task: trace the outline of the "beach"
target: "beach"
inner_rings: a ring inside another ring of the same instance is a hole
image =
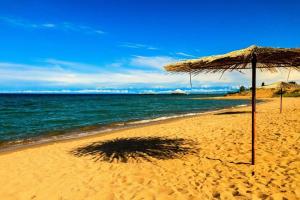
[[[0,198],[5,200],[16,199],[109,199],[150,199],[154,200],[183,199],[300,199],[300,98],[283,98],[283,113],[279,114],[279,98],[270,98],[257,105],[256,163],[254,167],[250,165],[251,155],[251,120],[250,107],[240,107],[216,113],[206,114],[168,120],[145,126],[126,129],[103,135],[95,135],[76,139],[60,141],[0,153]],[[117,153],[111,151],[116,144],[126,147],[128,141],[123,142],[123,138],[131,138],[140,143],[149,149],[139,147],[139,151],[145,152],[136,157],[125,153],[116,146]],[[117,155],[123,155],[126,159],[112,159]],[[91,144],[103,144],[97,148],[92,148]],[[103,146],[104,141],[115,141],[107,144]],[[170,141],[178,144],[173,147]],[[97,154],[97,150],[102,151],[101,155]],[[156,143],[151,146],[146,142]],[[154,137],[157,140],[147,140]]]

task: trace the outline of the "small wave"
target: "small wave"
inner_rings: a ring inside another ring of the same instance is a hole
[[[191,113],[183,114],[168,116],[160,117],[149,119],[142,120],[130,122],[127,124],[142,124],[152,122],[162,121],[164,120],[177,118],[189,116],[193,116],[205,113],[203,112],[199,113]]]
[[[212,110],[208,111],[196,112],[191,113],[179,114],[167,116],[159,117],[150,119],[140,120],[127,123],[130,124],[143,124],[153,122],[161,121],[165,120],[178,118],[185,117],[200,115],[208,114],[212,114],[218,112],[222,110],[225,110],[229,108],[225,108],[225,109]],[[247,106],[247,104],[239,106],[235,106],[231,108],[237,107],[240,107]]]
[[[243,105],[234,106],[237,107],[245,107],[249,105],[247,104],[241,104]]]

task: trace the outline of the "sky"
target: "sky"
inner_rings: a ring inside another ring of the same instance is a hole
[[[181,60],[190,59],[211,55],[219,54],[253,45],[279,47],[300,47],[300,0],[294,0],[197,0],[71,0],[0,0],[0,92],[33,92],[42,91],[47,92],[72,91],[85,92],[116,93],[162,91],[180,88],[189,89],[189,74],[168,74],[163,69],[163,65]],[[226,73],[220,78],[221,74],[201,74],[193,77],[193,92],[232,90],[242,85],[249,86],[251,82],[250,72],[243,73]],[[287,80],[287,70],[276,74],[264,73],[258,73],[258,84]],[[289,75],[289,81],[300,81],[300,75],[297,71]]]

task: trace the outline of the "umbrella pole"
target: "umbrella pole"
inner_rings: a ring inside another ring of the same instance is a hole
[[[282,102],[283,90],[281,86],[280,95],[280,113],[282,113]]]
[[[252,58],[252,155],[251,164],[254,165],[255,163],[255,124],[256,106],[256,64],[257,62],[256,55],[257,54],[253,53]]]

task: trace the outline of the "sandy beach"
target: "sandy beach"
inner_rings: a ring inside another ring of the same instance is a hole
[[[99,199],[103,200],[124,199],[147,199],[151,200],[184,199],[284,199],[300,199],[300,98],[284,98],[283,105],[283,113],[279,114],[279,98],[267,100],[257,106],[257,136],[256,140],[257,160],[254,168],[250,165],[251,151],[251,122],[250,107],[243,107],[217,114],[209,114],[171,120],[147,126],[123,130],[104,135],[97,135],[83,138],[51,143],[9,152],[0,153],[0,199],[6,200],[17,199],[54,199]],[[131,152],[125,147],[135,142],[139,146],[135,146]],[[125,141],[124,138],[133,138]],[[251,176],[254,169],[255,175]]]

